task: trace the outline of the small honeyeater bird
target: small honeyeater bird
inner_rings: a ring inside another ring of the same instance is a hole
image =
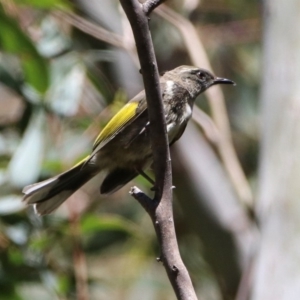
[[[146,97],[144,90],[132,99],[110,120],[97,137],[90,155],[69,170],[54,177],[38,183],[27,186],[23,189],[24,201],[35,206],[35,211],[40,215],[49,214],[59,206],[77,190],[101,171],[108,172],[100,187],[100,194],[109,194],[116,191],[140,174],[146,176],[143,171],[152,165],[152,154],[149,135],[149,124]],[[199,94],[216,84],[234,84],[234,82],[228,79],[216,77],[206,70],[190,66],[180,66],[164,74],[160,80],[169,144],[170,146],[181,137],[191,116],[195,100]]]

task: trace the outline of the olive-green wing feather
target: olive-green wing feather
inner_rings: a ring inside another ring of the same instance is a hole
[[[103,129],[98,136],[95,141],[93,148],[93,153],[92,155],[98,151],[117,135],[119,133],[130,124],[139,116],[146,110],[147,106],[145,98],[145,94],[143,90],[141,93],[140,93],[126,104],[108,123]]]

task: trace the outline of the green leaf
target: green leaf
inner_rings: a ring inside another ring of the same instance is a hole
[[[89,215],[82,219],[81,224],[81,229],[82,233],[90,233],[102,231],[122,231],[127,233],[131,235],[137,235],[138,233],[138,229],[136,225],[126,219],[119,216],[109,215],[103,215],[99,216],[93,215]]]
[[[24,261],[23,256],[19,248],[14,247],[10,247],[8,251],[8,257],[10,262],[15,265],[19,265],[20,267]]]
[[[18,25],[14,20],[9,17],[0,9],[0,48],[4,51],[12,53],[18,55],[21,61],[22,66],[25,79],[27,83],[33,86],[36,90],[42,94],[43,94],[47,91],[49,79],[48,68],[46,60],[39,54],[34,45],[27,35],[20,29]]]
[[[8,169],[8,175],[12,184],[17,187],[22,187],[31,183],[35,182],[38,178],[40,173],[44,151],[44,142],[46,118],[44,111],[40,110],[34,112],[28,125],[25,131],[24,135],[13,156],[9,164]]]
[[[29,246],[30,250],[35,251],[44,251],[54,242],[52,236],[49,236],[45,234],[40,234],[40,235],[32,237],[30,241]]]
[[[40,8],[47,9],[51,9],[59,7],[62,8],[62,7],[66,8],[71,7],[70,3],[68,1],[62,0],[15,0],[15,2],[23,5],[27,5],[34,6]]]
[[[25,208],[25,204],[22,201],[22,197],[18,195],[9,195],[0,198],[0,216],[12,214],[22,210]]]
[[[85,81],[85,68],[80,62],[77,55],[73,53],[71,53],[53,61],[51,65],[51,84],[48,91],[46,98],[46,102],[49,103],[51,108],[58,114],[68,116],[72,116],[76,114],[79,108],[81,98],[83,93]]]
[[[57,291],[60,293],[65,294],[69,289],[71,284],[70,282],[70,278],[68,276],[64,275],[60,275],[58,276]]]
[[[61,30],[61,26],[58,20],[54,16],[50,15],[43,18],[39,25],[39,29],[41,32],[40,37],[36,43],[37,50],[42,56],[48,58],[52,58],[61,55],[61,53],[66,52],[72,46],[72,42],[69,36]]]

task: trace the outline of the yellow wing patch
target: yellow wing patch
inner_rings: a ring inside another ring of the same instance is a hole
[[[123,127],[125,125],[136,116],[136,111],[139,103],[137,102],[129,102],[112,118],[99,134],[94,143],[93,150],[95,150],[100,144],[101,143],[105,143],[106,140],[107,142],[117,134]]]
[[[82,164],[83,166],[85,162],[88,161],[89,157],[90,156],[87,156],[85,157],[75,164],[72,168],[74,168]]]

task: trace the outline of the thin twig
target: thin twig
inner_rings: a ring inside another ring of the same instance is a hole
[[[205,112],[195,105],[193,109],[193,119],[196,124],[200,126],[209,142],[216,146],[217,146],[218,143],[220,139],[220,134],[221,134],[219,130],[216,126],[214,122],[209,115],[208,116]]]
[[[131,188],[130,193],[132,196],[134,198],[139,202],[148,213],[149,214],[151,214],[151,212],[153,209],[154,201],[143,192],[137,187],[135,187],[135,186]]]
[[[170,156],[162,100],[158,70],[148,23],[148,17],[145,13],[143,5],[137,0],[120,0],[122,6],[128,18],[132,28],[139,58],[144,82],[150,123],[150,136],[153,153],[154,163],[155,183],[155,195],[153,201],[149,198],[141,191],[136,188],[131,189],[131,193],[145,208],[151,217],[161,249],[161,258],[176,295],[179,300],[196,300],[197,298],[189,275],[181,259],[178,247],[173,218],[172,197],[172,177]]]
[[[125,44],[124,43],[122,36],[112,32],[105,29],[99,25],[87,20],[80,16],[70,12],[60,11],[54,11],[53,14],[54,15],[62,19],[70,24],[76,28],[77,28],[86,33],[98,39],[108,43],[116,47],[127,49]]]
[[[165,1],[166,0],[150,0],[146,1],[143,5],[144,12],[147,16],[150,15],[151,12],[157,7]]]
[[[62,19],[81,31],[95,38],[105,42],[113,46],[126,50],[130,55],[135,63],[137,63],[137,56],[134,48],[130,44],[126,43],[126,39],[122,36],[118,34],[105,29],[99,25],[87,20],[80,16],[70,12],[60,11],[54,11],[53,15]]]

